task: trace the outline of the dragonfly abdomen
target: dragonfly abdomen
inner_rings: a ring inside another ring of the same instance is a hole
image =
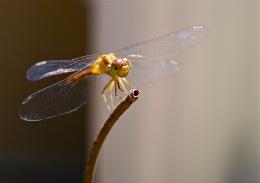
[[[81,71],[77,72],[73,74],[67,78],[67,82],[72,85],[74,85],[79,81],[85,77],[89,75],[93,75],[92,70],[91,68],[86,68],[88,69],[85,69]]]

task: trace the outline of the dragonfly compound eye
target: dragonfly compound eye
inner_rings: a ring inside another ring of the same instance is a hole
[[[131,69],[131,65],[129,61],[125,58],[123,58],[122,60],[121,58],[120,68],[119,66],[118,72],[119,73],[117,73],[119,77],[126,77],[129,73]]]

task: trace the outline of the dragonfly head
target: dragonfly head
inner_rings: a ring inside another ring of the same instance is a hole
[[[130,61],[126,58],[117,58],[112,64],[111,69],[111,73],[112,75],[116,75],[120,77],[126,77],[129,73],[132,67]]]

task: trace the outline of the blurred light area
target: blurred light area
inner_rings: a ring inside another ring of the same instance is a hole
[[[259,22],[259,2],[234,2],[228,1],[212,2],[117,2],[98,1],[97,3],[91,2],[92,12],[91,26],[93,50],[100,53],[106,53],[134,43],[161,35],[190,25],[203,24],[209,27],[209,35],[207,39],[184,53],[180,59],[181,71],[173,77],[150,86],[141,87],[141,98],[120,119],[109,135],[101,152],[97,169],[96,182],[117,183],[142,183],[147,182],[152,183],[165,182],[188,183],[255,183],[260,182],[259,175],[259,110],[258,106],[259,100]],[[96,91],[101,91],[100,85],[93,95],[91,106],[95,106],[96,112],[92,114],[92,120],[97,124],[94,128],[96,132],[108,116],[100,94]]]

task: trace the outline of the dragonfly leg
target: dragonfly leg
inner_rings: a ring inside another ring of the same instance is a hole
[[[123,81],[122,82],[122,78],[118,78],[119,85],[121,86],[121,91],[125,94],[127,94],[128,93]]]
[[[117,85],[119,90],[124,93],[124,91],[121,87],[119,81],[117,79]]]
[[[120,86],[117,80],[116,79],[115,88],[115,96],[121,100],[123,100],[123,97],[119,95],[118,96],[117,89],[117,88],[121,87]],[[121,89],[120,88],[120,90],[121,90]]]
[[[112,80],[109,86],[109,93],[111,104],[112,109],[116,108],[115,107],[114,101],[112,93],[112,90],[115,84],[115,82],[116,81]]]
[[[134,84],[129,81],[125,78],[122,78],[122,80],[125,84],[126,82],[126,84],[130,89],[135,87]]]
[[[105,93],[106,89],[107,89],[113,80],[111,79],[105,86],[102,91],[102,96],[105,103],[109,111],[111,111],[111,109],[109,105],[108,104],[107,99]]]

